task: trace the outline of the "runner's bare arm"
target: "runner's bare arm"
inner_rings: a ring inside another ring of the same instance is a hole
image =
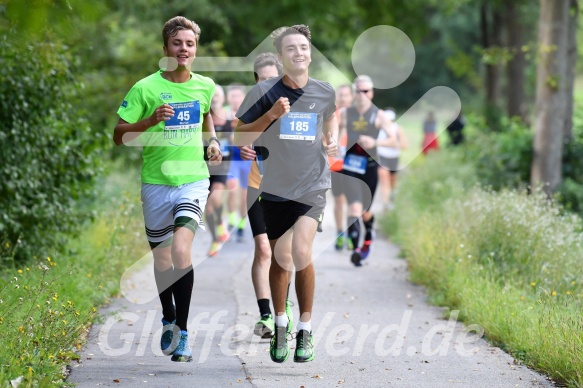
[[[343,139],[341,138],[346,135],[346,113],[345,115],[346,110],[345,108],[341,108],[339,118],[339,128],[337,140]]]
[[[256,151],[251,147],[253,146],[243,146],[238,148],[240,148],[240,154],[242,159],[245,160],[254,160],[256,156]]]
[[[214,165],[219,164],[222,160],[222,153],[220,149],[219,144],[211,138],[216,138],[216,134],[212,117],[209,110],[209,112],[203,114],[203,136],[209,145],[207,149],[207,154],[209,161],[209,165]]]
[[[390,128],[393,123],[384,112],[385,111],[379,110],[375,121],[375,125],[386,133],[387,138],[380,141],[376,141],[376,146],[389,147],[394,147],[398,146],[397,138],[390,133]]]
[[[238,146],[248,145],[254,142],[271,123],[288,113],[290,109],[289,99],[285,97],[280,97],[275,103],[270,110],[265,113],[258,119],[251,123],[244,123],[240,119],[234,133],[235,144]]]
[[[346,126],[347,120],[346,113],[346,109],[342,109],[340,112],[340,118],[339,129],[339,133],[342,134],[347,130],[347,124]]]
[[[203,118],[202,131],[204,139],[208,142],[210,138],[215,137],[216,137],[216,134],[212,117],[210,111],[204,114],[203,113]]]
[[[163,104],[156,109],[152,115],[135,123],[129,123],[120,118],[114,129],[113,140],[117,146],[128,143],[136,139],[139,135],[160,122],[169,120],[174,115],[174,111],[171,106],[167,104]]]
[[[335,156],[338,151],[338,123],[335,113],[329,119],[324,122],[324,130],[323,132],[325,136],[326,140],[326,144],[325,148],[328,156]]]

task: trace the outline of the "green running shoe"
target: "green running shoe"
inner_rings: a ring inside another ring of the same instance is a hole
[[[335,247],[336,251],[342,251],[344,248],[345,242],[345,238],[343,233],[339,234],[341,235],[338,235],[335,243]]]
[[[354,248],[353,243],[351,238],[346,238],[346,242],[347,250],[351,251],[355,249]]]
[[[311,333],[306,330],[301,330],[297,333],[296,340],[296,347],[293,360],[295,362],[307,362],[312,361],[315,357],[315,353],[313,347],[313,337]]]
[[[274,335],[271,340],[270,345],[270,354],[271,360],[277,363],[282,363],[286,361],[289,357],[290,349],[287,340],[288,325],[286,328],[277,326],[275,326]]]
[[[175,362],[188,362],[192,361],[192,353],[188,341],[188,335],[187,331],[181,330],[180,333],[180,338],[177,346],[172,355],[171,360]]]
[[[285,312],[287,316],[288,319],[287,334],[291,334],[291,333],[293,326],[293,313],[292,309],[293,303],[290,299],[286,299],[286,303]]]
[[[274,327],[274,322],[273,318],[271,314],[265,316],[261,316],[260,320],[255,324],[254,330],[254,334],[259,336],[263,338],[269,338],[273,337]]]

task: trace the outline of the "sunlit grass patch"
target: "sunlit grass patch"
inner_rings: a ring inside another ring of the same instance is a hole
[[[48,254],[34,258],[19,268],[4,268],[0,282],[0,331],[2,335],[2,345],[0,349],[0,381],[7,382],[20,378],[22,386],[62,386],[69,363],[77,358],[76,352],[81,348],[98,306],[119,291],[119,280],[124,270],[147,251],[139,203],[139,180],[135,171],[128,171],[124,180],[115,173],[103,183],[101,198],[94,222],[88,222],[80,235],[70,239],[66,252]]]
[[[580,218],[561,209],[541,195],[511,190],[491,191],[476,186],[471,166],[457,164],[458,159],[454,153],[435,154],[424,163],[408,171],[402,178],[396,205],[397,210],[390,215],[389,232],[403,247],[411,272],[411,280],[428,285],[432,302],[460,310],[460,316],[467,324],[478,324],[484,327],[488,339],[513,354],[517,359],[571,386],[583,386],[583,317],[582,313],[583,295],[583,238]]]

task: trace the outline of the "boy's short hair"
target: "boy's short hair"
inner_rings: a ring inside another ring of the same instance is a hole
[[[300,25],[296,25],[289,27],[283,27],[278,29],[272,33],[273,43],[277,51],[281,55],[282,53],[282,41],[285,36],[296,34],[300,34],[307,38],[307,39],[311,46],[311,33],[309,27],[305,25],[301,24]]]
[[[165,47],[167,47],[169,38],[174,36],[181,30],[190,30],[194,32],[195,36],[196,43],[198,46],[198,43],[201,31],[197,23],[186,18],[182,16],[177,16],[168,20],[164,25],[162,31],[163,42]]]
[[[265,52],[267,53],[262,53],[257,56],[254,63],[254,72],[255,80],[258,81],[258,70],[264,67],[269,66],[275,66],[277,70],[279,75],[281,75],[283,71],[283,68],[281,64],[278,60],[275,54],[269,52]]]

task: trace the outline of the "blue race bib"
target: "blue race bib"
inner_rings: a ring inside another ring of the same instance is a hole
[[[221,137],[220,140],[221,145],[220,147],[222,155],[225,157],[229,156],[231,152],[231,146],[230,137]]]
[[[316,139],[317,129],[317,113],[295,112],[290,112],[281,119],[280,128],[280,139],[293,140],[302,140],[313,141]]]
[[[193,139],[192,135],[198,131],[201,127],[200,120],[200,105],[199,101],[189,101],[191,102],[175,103],[168,103],[174,109],[174,116],[165,122],[164,139],[168,141],[170,145],[178,146],[182,146],[188,143]]]
[[[345,158],[343,168],[344,170],[353,172],[359,174],[365,174],[367,165],[368,159],[367,157],[353,154],[348,154]]]
[[[168,103],[174,110],[174,116],[169,120],[165,122],[165,130],[169,131],[170,130],[195,129],[200,127],[200,105],[199,101],[190,101],[192,102],[178,103]]]

